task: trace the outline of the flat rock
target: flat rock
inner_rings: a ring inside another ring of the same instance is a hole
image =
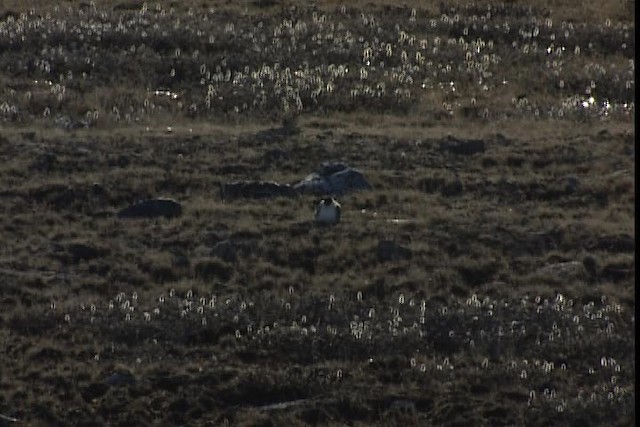
[[[172,199],[162,198],[156,198],[154,199],[142,200],[127,207],[119,211],[117,215],[120,218],[153,218],[162,217],[171,218],[180,216],[182,213],[182,207],[180,203]]]
[[[223,184],[220,191],[221,198],[225,199],[248,198],[260,198],[283,197],[292,197],[298,194],[296,192],[289,184],[280,184],[276,182],[252,181],[238,181],[229,183]]]
[[[321,164],[319,171],[308,175],[305,179],[293,184],[293,188],[301,193],[309,193],[318,195],[325,194],[330,194],[339,195],[354,191],[363,190],[370,190],[373,188],[360,171],[350,167],[343,163],[337,162],[326,162]]]
[[[302,194],[309,194],[322,195],[331,194],[338,195],[357,190],[370,190],[372,187],[361,172],[342,163],[336,162],[327,162],[321,164],[319,171],[311,174],[302,180],[289,185],[275,182],[257,181],[237,181],[223,184],[220,190],[221,199],[252,198],[292,197]]]

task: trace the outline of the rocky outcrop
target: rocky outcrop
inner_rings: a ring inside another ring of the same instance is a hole
[[[343,163],[335,162],[322,163],[320,170],[307,176],[305,179],[293,184],[293,188],[300,193],[309,193],[318,195],[323,194],[330,194],[339,195],[354,191],[363,190],[371,190],[372,186],[365,178],[362,172],[352,168]]]
[[[302,194],[326,195],[328,194],[339,195],[358,190],[371,190],[372,186],[365,178],[362,172],[352,168],[343,163],[335,162],[327,162],[322,164],[318,172],[313,173],[301,180],[290,185],[275,182],[255,181],[238,181],[223,184],[220,190],[221,199],[252,198],[293,197]]]

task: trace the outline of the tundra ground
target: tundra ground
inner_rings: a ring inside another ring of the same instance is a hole
[[[635,425],[635,212],[634,43],[633,2],[610,2],[607,18],[589,14],[589,4],[572,15],[564,2],[454,4],[451,8],[322,3],[319,7],[257,1],[244,8],[216,3],[216,8],[131,2],[84,5],[81,14],[60,7],[31,12],[16,4],[1,11],[3,79],[0,142],[0,415],[0,425],[89,425]],[[220,185],[241,179],[295,183],[327,161],[339,161],[361,170],[374,189],[337,196],[343,210],[340,224],[320,227],[312,222],[314,196],[222,199]],[[169,196],[182,204],[182,214],[176,218],[123,219],[115,213],[138,199]]]

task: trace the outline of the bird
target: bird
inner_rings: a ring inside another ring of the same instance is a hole
[[[339,203],[332,197],[326,197],[321,199],[316,208],[315,213],[315,219],[316,223],[330,225],[334,225],[339,223],[341,215],[341,207]]]

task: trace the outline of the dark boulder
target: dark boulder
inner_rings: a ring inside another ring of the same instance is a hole
[[[182,213],[182,207],[180,203],[172,199],[162,198],[157,198],[155,199],[143,200],[133,204],[119,211],[117,215],[120,218],[153,218],[162,217],[171,218],[180,216]]]
[[[338,195],[357,190],[370,190],[372,187],[361,172],[342,163],[334,162],[328,162],[322,164],[318,172],[310,174],[304,179],[290,185],[273,182],[255,181],[240,181],[223,184],[220,190],[220,194],[222,199],[251,198],[291,197],[301,194],[307,194],[324,195],[329,194]]]
[[[297,193],[290,185],[273,182],[253,181],[237,181],[239,182],[234,182],[223,184],[221,188],[220,193],[222,199],[251,198],[289,197],[294,197]]]

